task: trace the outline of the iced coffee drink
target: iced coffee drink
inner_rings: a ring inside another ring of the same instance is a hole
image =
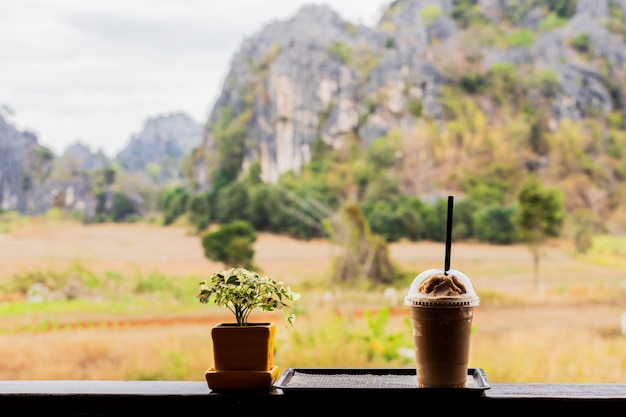
[[[415,278],[405,299],[405,304],[410,307],[415,353],[417,381],[419,388],[461,388],[466,385],[468,373],[468,365],[473,308],[479,304],[479,299],[468,277],[457,270],[449,270],[445,274],[443,269],[432,269],[423,272]]]

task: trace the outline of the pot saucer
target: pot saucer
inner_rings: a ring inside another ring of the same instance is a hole
[[[279,366],[272,366],[269,371],[217,371],[212,367],[205,372],[205,378],[209,388],[213,391],[244,390],[268,390],[272,387],[278,376],[279,370]]]

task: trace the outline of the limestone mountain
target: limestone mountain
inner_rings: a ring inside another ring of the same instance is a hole
[[[270,23],[244,41],[234,56],[221,92],[208,119],[207,133],[201,152],[195,152],[195,180],[200,190],[209,188],[218,171],[234,180],[256,162],[260,163],[262,180],[275,184],[284,172],[297,172],[310,161],[318,143],[339,150],[355,140],[366,148],[379,138],[400,137],[399,169],[402,173],[402,192],[423,196],[453,192],[462,194],[476,177],[510,182],[501,186],[511,188],[517,179],[516,173],[536,172],[544,181],[565,189],[569,211],[587,208],[604,217],[617,208],[623,164],[607,148],[624,148],[624,97],[626,50],[626,0],[529,1],[517,2],[486,0],[397,0],[390,3],[374,28],[345,21],[329,6],[307,5],[290,19]]]
[[[70,169],[79,172],[91,171],[111,165],[112,161],[101,149],[95,152],[86,144],[76,140],[76,142],[68,146],[62,155],[58,159],[59,163],[64,166],[65,169]]]
[[[193,149],[199,146],[203,139],[203,125],[192,120],[187,114],[179,112],[149,118],[145,122],[142,130],[138,133],[132,135],[128,144],[115,158],[123,169],[130,172],[147,171],[159,185],[169,181],[183,181],[183,175],[181,164],[183,158],[191,153]]]

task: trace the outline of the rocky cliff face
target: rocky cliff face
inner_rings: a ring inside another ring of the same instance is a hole
[[[552,124],[563,118],[578,119],[591,112],[610,113],[621,101],[621,91],[606,82],[622,68],[626,58],[624,42],[609,32],[604,24],[615,11],[626,14],[626,0],[578,0],[572,18],[552,30],[538,30],[555,14],[546,8],[546,2],[534,1],[513,7],[505,0],[480,0],[476,7],[483,19],[494,24],[513,14],[519,28],[539,33],[531,44],[504,47],[463,37],[462,29],[452,17],[457,2],[450,0],[398,0],[390,3],[376,27],[370,28],[346,22],[328,6],[305,6],[289,20],[269,24],[244,42],[234,57],[222,91],[209,118],[209,129],[203,147],[206,163],[197,161],[196,180],[204,187],[210,187],[212,173],[224,160],[235,157],[243,171],[254,161],[261,161],[263,180],[275,183],[281,174],[291,170],[298,172],[302,165],[310,161],[314,142],[318,139],[335,148],[341,148],[349,137],[357,137],[365,145],[394,129],[409,130],[418,117],[440,118],[442,113],[438,92],[455,70],[455,57],[477,60],[484,69],[499,63],[509,63],[532,72],[550,70],[556,77],[555,93],[551,99]],[[587,46],[593,49],[596,59],[582,60],[580,52],[572,48],[571,39],[583,36]]]
[[[233,109],[236,114],[250,113],[247,129],[247,140],[242,163],[244,167],[254,160],[261,161],[263,180],[274,183],[283,172],[297,170],[305,163],[310,161],[313,142],[318,138],[334,147],[340,147],[347,135],[358,134],[366,143],[385,134],[392,125],[406,122],[406,105],[412,99],[423,100],[425,113],[435,115],[440,111],[435,99],[436,87],[442,77],[427,58],[427,49],[421,40],[427,36],[427,30],[423,27],[411,36],[399,36],[391,48],[390,34],[382,30],[352,25],[343,20],[327,6],[306,6],[291,20],[270,24],[255,36],[245,41],[240,50],[235,56],[223,90],[210,117],[210,125],[219,125],[225,109]],[[205,143],[209,150],[215,150],[217,146],[210,133]]]
[[[483,48],[485,55],[484,65],[490,66],[496,63],[505,62],[520,66],[531,66],[538,71],[552,70],[558,78],[558,93],[552,103],[552,109],[555,120],[566,118],[576,120],[581,119],[593,109],[605,114],[614,110],[616,102],[604,81],[603,69],[598,63],[598,59],[605,59],[608,64],[608,77],[615,76],[615,69],[622,68],[626,60],[626,47],[623,41],[609,32],[604,24],[609,18],[609,3],[626,14],[626,1],[590,0],[579,0],[576,4],[576,12],[566,25],[539,35],[532,46],[511,48],[503,51]],[[536,7],[528,10],[520,19],[520,27],[537,31],[546,14]],[[571,46],[571,40],[584,35],[589,49],[594,51],[595,63],[583,59]],[[506,12],[506,7],[500,2],[483,0],[481,3],[489,15],[494,19]]]

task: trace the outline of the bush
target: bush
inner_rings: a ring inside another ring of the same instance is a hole
[[[509,244],[513,243],[515,236],[515,229],[513,221],[513,217],[514,209],[510,208],[506,208],[496,204],[493,204],[486,208],[477,212],[474,216],[474,224],[475,236],[478,240],[494,244]]]
[[[176,219],[187,211],[187,206],[189,198],[189,194],[181,187],[177,187],[170,190],[165,190],[160,198],[160,206],[163,216],[163,224],[166,225],[172,224]]]
[[[225,266],[232,267],[240,267],[248,269],[255,269],[253,262],[254,253],[253,244],[257,238],[256,231],[250,223],[244,220],[236,220],[229,223],[223,224],[219,228],[212,232],[208,232],[201,237],[201,243],[204,250],[205,257],[211,260],[222,262]]]
[[[204,230],[211,224],[211,212],[210,193],[203,193],[192,196],[189,202],[189,221],[194,230],[194,233],[202,232]]]
[[[352,50],[349,46],[344,43],[339,41],[334,41],[329,47],[329,51],[333,54],[337,56],[343,64],[347,64],[350,59],[352,55]]]
[[[216,194],[214,206],[214,216],[216,221],[223,224],[237,220],[247,220],[247,208],[249,205],[248,189],[242,182],[232,182],[219,190]]]
[[[481,92],[484,88],[486,84],[485,78],[480,74],[475,73],[471,72],[462,76],[459,81],[460,85],[467,93],[472,94]]]
[[[413,100],[409,102],[408,106],[408,110],[411,115],[416,118],[418,118],[422,117],[423,113],[423,104],[421,100]]]
[[[138,211],[136,203],[130,197],[123,193],[119,192],[115,192],[113,195],[113,202],[111,212],[111,216],[114,222],[132,221],[133,216],[138,215]]]
[[[419,238],[441,242],[445,240],[445,219],[447,208],[443,208],[441,204],[436,209],[434,205],[424,203],[417,197],[413,197],[408,200],[408,205],[411,209],[412,212],[416,214],[414,228],[411,237],[415,234],[419,233],[419,236],[415,236],[415,241]],[[443,209],[443,214],[439,215],[436,211],[440,209]]]
[[[397,217],[392,206],[389,201],[381,200],[364,206],[363,211],[371,228],[373,233],[383,236],[387,242],[392,242],[397,241],[403,236],[403,229],[401,219]]]
[[[588,34],[586,33],[582,33],[570,39],[570,46],[579,52],[586,53],[590,51],[591,46]]]
[[[535,40],[535,36],[531,30],[523,28],[516,30],[507,36],[506,36],[505,40],[506,44],[510,47],[527,47],[532,45]]]

